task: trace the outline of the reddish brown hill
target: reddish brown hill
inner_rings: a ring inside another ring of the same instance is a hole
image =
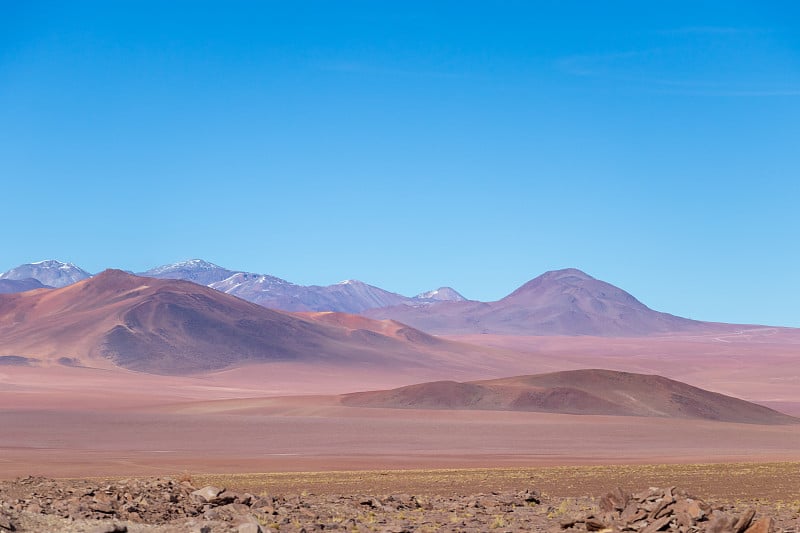
[[[363,316],[337,312],[303,312],[294,314],[313,321],[347,329],[353,335],[363,335],[370,332],[393,338],[431,346],[446,346],[448,342],[394,320],[374,320]]]
[[[383,319],[393,319],[434,334],[457,334],[480,333],[523,335],[564,335],[633,336],[712,329],[723,330],[732,326],[699,322],[652,310],[628,293],[612,285],[592,277],[575,268],[548,272],[530,281],[502,299],[494,302],[450,301],[421,306],[400,305],[364,311],[365,316]]]
[[[569,414],[639,416],[702,419],[730,422],[768,424],[800,423],[799,420],[762,406],[732,397],[712,392],[659,376],[591,369],[463,383],[448,381],[431,382],[384,391],[359,392],[342,396],[341,400],[344,405],[359,407],[432,409],[465,409],[527,411]]]
[[[359,362],[385,366],[390,371],[393,366],[436,364],[436,358],[426,351],[433,342],[441,349],[456,352],[461,345],[435,339],[398,323],[381,323],[361,317],[326,319],[271,310],[190,282],[139,277],[115,270],[111,270],[64,288],[0,296],[0,355],[25,356],[52,363],[66,357],[97,366],[118,366],[139,371],[167,374],[189,373],[229,367],[245,363],[279,361],[324,361],[345,364]],[[349,319],[359,321],[356,328],[342,327]]]

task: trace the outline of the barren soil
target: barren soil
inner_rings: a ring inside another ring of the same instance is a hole
[[[179,479],[159,478],[60,480],[28,477],[0,484],[0,530],[87,532],[240,532],[345,530],[350,531],[582,531],[629,526],[629,530],[705,531],[794,532],[800,525],[800,502],[798,490],[800,474],[797,463],[686,465],[677,468],[665,465],[514,469],[434,470],[183,476]],[[647,488],[660,483],[665,489]]]

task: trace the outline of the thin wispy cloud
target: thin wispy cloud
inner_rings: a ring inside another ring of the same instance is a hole
[[[759,28],[729,27],[720,26],[688,26],[684,27],[661,30],[655,33],[662,35],[694,35],[723,36],[750,35],[760,33],[765,33],[766,30]]]
[[[752,97],[795,97],[800,96],[800,88],[795,89],[767,89],[745,90],[701,90],[703,89],[679,91],[681,90],[667,91],[673,94],[681,94],[703,96]]]
[[[677,47],[665,48],[567,56],[556,60],[556,68],[565,74],[576,77],[606,81],[623,85],[628,88],[634,88],[662,93],[711,96],[746,97],[789,97],[800,96],[800,80],[796,83],[775,83],[771,80],[758,81],[755,76],[744,70],[727,79],[717,79],[688,76],[682,77],[678,76],[680,70],[675,68],[676,58],[686,51]]]
[[[786,56],[783,45],[765,36],[774,32],[769,29],[735,25],[696,25],[670,28],[647,32],[647,45],[639,48],[572,55],[556,60],[556,67],[564,74],[624,85],[631,90],[656,91],[660,93],[753,97],[791,97],[800,95],[800,75],[795,75],[794,63]]]

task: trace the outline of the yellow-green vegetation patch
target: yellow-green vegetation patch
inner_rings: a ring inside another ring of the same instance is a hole
[[[546,495],[557,497],[577,497],[603,493],[617,486],[633,491],[652,486],[678,486],[708,497],[727,501],[760,499],[776,502],[791,502],[800,500],[800,462],[773,462],[769,463],[731,463],[561,466],[553,467],[353,471],[259,473],[241,474],[195,474],[191,477],[196,485],[217,485],[258,494],[367,494],[407,493],[421,495],[487,493],[493,491],[535,489]]]

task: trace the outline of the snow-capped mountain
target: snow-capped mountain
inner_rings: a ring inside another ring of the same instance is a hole
[[[22,280],[30,278],[37,280],[44,285],[58,288],[73,284],[78,281],[91,277],[91,274],[71,263],[66,263],[55,260],[46,260],[33,263],[24,264],[10,270],[0,275],[0,279],[17,280]]]
[[[237,273],[226,279],[208,286],[215,289],[267,307],[291,311],[333,311],[355,313],[371,308],[402,303],[410,299],[381,289],[355,280],[349,280],[329,286],[308,286],[298,285],[273,276],[248,273]]]
[[[138,275],[166,279],[180,279],[194,282],[266,307],[290,311],[332,311],[356,313],[372,308],[406,303],[413,304],[414,299],[390,292],[356,280],[348,280],[329,286],[304,286],[270,275],[230,270],[201,259],[194,259],[156,267]]]
[[[308,286],[310,293],[316,296],[315,301],[316,306],[321,308],[313,310],[332,310],[350,313],[360,313],[365,310],[380,307],[384,307],[406,303],[412,299],[405,296],[384,290],[357,280],[346,280],[336,284],[327,286]]]
[[[138,274],[142,276],[163,279],[179,279],[191,281],[201,285],[209,285],[213,283],[221,281],[235,274],[235,272],[206,261],[201,259],[193,259],[160,266]]]
[[[368,309],[404,304],[409,305],[423,305],[445,298],[412,298],[381,289],[357,280],[346,280],[336,284],[325,286],[304,286],[270,275],[230,270],[200,259],[193,259],[154,268],[139,275],[151,277],[189,280],[267,307],[289,311],[332,311],[352,313],[359,313]],[[461,296],[451,289],[447,289],[459,297]]]
[[[413,298],[421,300],[446,301],[467,301],[464,297],[454,289],[450,287],[439,287],[441,288],[419,294]]]
[[[370,309],[401,305],[410,306],[425,306],[444,301],[465,301],[463,297],[452,288],[444,287],[411,298],[356,280],[347,280],[331,285],[299,285],[270,275],[231,270],[201,259],[191,259],[155,267],[137,275],[163,279],[178,279],[194,282],[266,307],[290,311],[331,311],[351,313],[361,313]],[[70,263],[49,260],[20,266],[0,275],[0,280],[8,280],[1,288],[0,292],[20,292],[46,286],[59,288],[90,277],[89,273]]]
[[[266,307],[272,307],[289,310],[277,305],[269,305],[265,302],[273,303],[285,298],[290,299],[305,288],[274,276],[252,273],[236,272],[225,279],[209,284],[210,287],[220,291]]]

